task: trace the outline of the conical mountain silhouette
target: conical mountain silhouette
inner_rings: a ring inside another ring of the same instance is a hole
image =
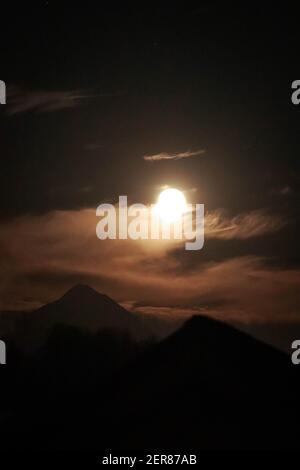
[[[75,327],[94,333],[103,329],[119,330],[127,332],[135,338],[139,340],[155,336],[159,338],[166,336],[178,326],[178,322],[173,322],[161,320],[154,317],[140,316],[127,310],[109,297],[84,284],[78,284],[71,288],[63,295],[59,299],[45,305],[30,314],[26,314],[17,322],[16,331],[17,340],[21,347],[31,349],[41,345],[52,327],[59,324]]]
[[[60,323],[79,327],[87,329],[91,331],[96,331],[101,328],[130,328],[131,324],[136,320],[134,315],[129,312],[107,296],[99,293],[90,287],[85,285],[80,284],[73,287],[69,290],[59,299],[51,303],[44,306],[36,311],[36,316],[38,315],[51,326],[51,324]]]
[[[137,388],[141,384],[152,391],[157,385],[161,391],[163,386],[167,391],[175,384],[183,388],[187,385],[207,383],[215,385],[217,390],[222,392],[236,384],[235,393],[239,391],[243,393],[251,388],[259,394],[267,394],[271,391],[271,395],[285,387],[294,377],[295,370],[292,365],[289,357],[285,354],[224,323],[202,316],[194,316],[186,322],[183,326],[161,342],[147,355],[140,360],[143,364],[142,369],[131,373],[139,378]],[[222,387],[217,386],[216,382],[222,382]],[[137,382],[132,376],[132,383]],[[261,383],[266,385],[261,390]],[[140,363],[135,365],[139,369]],[[142,376],[146,380],[141,380]]]
[[[121,422],[127,422],[129,415],[140,432],[121,430],[122,446],[142,448],[143,442],[151,442],[153,448],[180,446],[184,448],[262,448],[295,445],[295,436],[286,434],[285,429],[290,429],[292,420],[291,409],[299,410],[298,402],[299,380],[288,356],[226,324],[205,317],[197,316],[187,321],[183,327],[148,351],[133,364],[123,372],[116,386],[116,390],[122,386],[123,400],[115,412]]]

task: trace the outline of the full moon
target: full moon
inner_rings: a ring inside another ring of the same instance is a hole
[[[180,219],[186,209],[186,201],[185,197],[183,193],[177,189],[173,188],[169,188],[162,191],[159,195],[157,203],[155,207],[155,211],[163,222],[174,222]]]

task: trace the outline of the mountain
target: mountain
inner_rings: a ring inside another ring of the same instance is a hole
[[[191,449],[230,448],[289,448],[297,445],[297,436],[296,427],[300,417],[298,398],[300,389],[298,370],[293,366],[288,356],[226,324],[205,317],[197,316],[187,321],[183,327],[145,353],[119,377],[115,390],[122,386],[122,400],[112,400],[113,415],[118,416],[119,422],[128,423],[129,419],[135,423],[133,429],[127,430],[121,427],[118,445],[129,448],[142,448],[144,442],[149,443],[149,448],[187,448]],[[107,408],[108,417],[112,409]]]
[[[105,329],[120,330],[125,331],[134,337],[140,340],[151,337],[162,337],[166,336],[178,326],[178,322],[173,322],[161,320],[154,317],[141,316],[128,311],[105,294],[101,294],[89,286],[80,284],[73,287],[65,293],[62,297],[55,301],[45,305],[34,311],[16,315],[12,313],[10,318],[14,317],[14,321],[8,322],[9,314],[6,314],[3,319],[9,327],[6,331],[11,335],[23,349],[33,349],[41,345],[45,340],[51,328],[58,324],[71,326],[94,333],[100,330]]]
[[[142,359],[143,366],[136,374],[139,378],[137,388],[142,384],[149,383],[146,387],[154,391],[158,386],[160,394],[164,386],[166,391],[172,389],[173,385],[182,389],[189,383],[191,387],[201,388],[203,392],[208,384],[213,385],[217,382],[222,386],[216,386],[217,394],[229,397],[233,387],[235,399],[249,393],[250,389],[261,398],[264,394],[268,399],[280,390],[286,388],[287,384],[293,378],[295,370],[289,357],[283,353],[224,323],[202,316],[195,316],[187,321],[182,327],[157,345],[152,353]],[[136,395],[144,396],[144,394],[137,391]],[[216,394],[213,389],[209,393]],[[136,382],[132,376],[132,383]],[[263,390],[260,385],[264,384]]]
[[[41,323],[45,323],[49,327],[59,323],[79,327],[94,332],[102,328],[117,328],[124,329],[133,327],[136,321],[136,317],[107,296],[99,293],[90,287],[85,285],[76,285],[65,293],[61,298],[38,309],[34,314],[35,317],[40,319]]]
[[[175,453],[213,449],[292,449],[299,447],[297,425],[300,420],[299,390],[299,373],[288,356],[228,325],[205,317],[198,316],[190,319],[179,329],[165,339],[144,346],[116,333],[86,334],[72,326],[53,330],[52,336],[25,362],[16,356],[14,368],[4,370],[13,371],[3,408],[5,436],[0,436],[4,448],[64,449],[111,449],[155,451],[174,449]],[[67,321],[69,309],[73,309],[74,302],[89,307],[89,316],[96,304],[98,313],[101,305],[117,307],[113,301],[81,286],[70,291],[59,300],[54,312],[59,308]],[[44,316],[52,315],[53,304],[44,307]],[[127,315],[122,309],[115,316]]]

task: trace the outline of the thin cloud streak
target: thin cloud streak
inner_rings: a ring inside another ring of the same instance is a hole
[[[42,90],[24,90],[18,87],[11,87],[8,91],[8,96],[7,115],[14,115],[29,112],[45,113],[70,108],[74,108],[79,106],[86,100],[94,96],[92,93],[86,90],[62,90],[58,91]]]
[[[163,161],[177,160],[189,158],[191,157],[205,154],[206,151],[204,149],[200,149],[200,150],[193,151],[189,151],[174,153],[162,152],[157,154],[151,155],[144,155],[143,158],[146,161],[154,162],[161,161],[165,160]]]

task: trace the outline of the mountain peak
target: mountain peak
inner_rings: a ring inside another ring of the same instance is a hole
[[[187,341],[195,344],[202,345],[222,344],[225,342],[226,344],[246,342],[245,343],[256,341],[246,334],[238,330],[233,326],[210,317],[203,315],[195,315],[186,321],[181,329],[175,331],[174,336],[177,338],[181,338],[181,341]]]
[[[231,329],[227,324],[223,323],[205,315],[194,315],[186,321],[183,327],[183,330],[193,332],[197,334],[201,333],[206,334],[210,330],[217,330],[225,328],[226,329]]]
[[[115,301],[106,295],[98,292],[94,289],[84,284],[78,284],[69,289],[63,296],[51,303],[43,306],[37,311],[36,315],[40,316],[41,310],[44,323],[48,327],[57,324],[72,325],[86,330],[95,331],[105,328],[128,329],[129,324],[133,321],[135,321],[135,317]]]
[[[79,283],[70,288],[64,295],[82,294],[86,295],[87,294],[95,294],[101,295],[96,290],[89,286],[85,284],[81,284]]]

